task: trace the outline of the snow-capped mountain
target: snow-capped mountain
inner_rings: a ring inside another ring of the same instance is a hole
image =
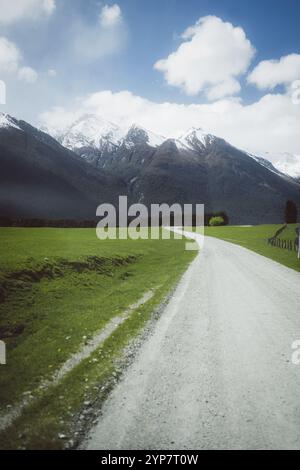
[[[121,142],[122,143],[129,148],[137,144],[146,144],[151,147],[155,148],[161,145],[166,139],[165,137],[161,136],[150,131],[136,124],[131,125],[126,134],[123,138]]]
[[[204,132],[202,128],[198,128],[192,127],[185,133],[177,139],[175,139],[175,143],[177,147],[183,149],[187,149],[196,151],[199,150],[204,149],[212,143],[216,138],[214,135]]]
[[[145,145],[155,149],[167,139],[133,123],[130,127],[121,127],[96,115],[83,115],[68,127],[62,131],[54,130],[50,131],[44,128],[48,132],[55,138],[65,147],[73,151],[88,161],[96,166],[105,167],[107,158],[115,153],[121,148],[131,150],[138,145]]]
[[[176,139],[159,135],[152,132],[137,124],[133,124],[129,127],[122,127],[104,119],[98,115],[86,114],[73,122],[70,126],[63,130],[44,130],[49,133],[54,137],[65,147],[73,151],[97,167],[105,167],[109,164],[108,159],[115,167],[118,163],[117,159],[123,151],[133,151],[139,146],[144,146],[144,152],[149,154],[149,147],[156,149],[167,141],[171,139],[179,150],[197,152],[205,151],[218,137],[206,132],[200,128],[193,127]],[[251,158],[255,159],[258,163],[272,171],[279,174],[284,174],[296,179],[300,177],[300,156],[286,153],[279,154],[259,153],[255,155],[252,153],[247,153]],[[147,162],[146,158],[139,159],[140,164]]]
[[[109,146],[112,150],[120,144],[123,134],[120,128],[116,125],[96,115],[84,115],[78,119],[70,126],[62,132],[57,134],[57,138],[61,143],[64,146],[72,150],[80,149],[88,147],[92,147],[96,149],[102,148],[104,145]]]
[[[64,146],[83,156],[86,156],[85,152],[88,147],[100,151],[107,150],[113,152],[119,147],[124,146],[129,149],[134,147],[135,145],[146,144],[151,147],[155,148],[161,145],[170,138],[155,133],[135,123],[128,127],[123,128],[96,115],[84,115],[78,119],[73,124],[63,131],[55,130],[43,129],[57,139]],[[201,128],[192,127],[180,137],[174,140],[178,148],[197,150],[204,148],[212,142],[215,136],[204,132]]]
[[[4,113],[0,113],[0,128],[4,128],[2,129],[9,128],[15,128],[21,130],[19,126],[17,125],[17,121],[9,115]]]
[[[266,158],[271,161],[275,168],[281,172],[292,177],[292,178],[299,179],[300,177],[300,155],[293,154],[285,152],[273,154],[267,152],[265,155]]]
[[[66,147],[73,150],[79,150],[89,146],[94,148],[100,150],[108,146],[113,150],[125,143],[129,148],[133,144],[142,143],[146,143],[150,146],[155,147],[162,144],[165,138],[145,129],[141,126],[134,124],[128,128],[123,128],[96,115],[84,115],[63,131],[52,132],[57,139]]]

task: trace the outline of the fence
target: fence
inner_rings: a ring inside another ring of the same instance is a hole
[[[293,240],[283,239],[275,237],[273,237],[268,239],[268,244],[275,247],[286,249],[290,251],[294,251],[298,252],[298,243],[299,243],[297,239]]]

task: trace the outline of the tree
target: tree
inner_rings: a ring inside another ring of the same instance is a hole
[[[297,208],[296,204],[292,201],[291,202],[290,200],[286,202],[285,213],[285,222],[288,224],[297,223]]]
[[[221,226],[225,224],[224,218],[220,216],[213,216],[209,221],[209,226]]]

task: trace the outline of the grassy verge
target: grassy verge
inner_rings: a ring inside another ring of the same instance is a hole
[[[1,274],[0,283],[4,286],[0,314],[0,330],[7,345],[7,364],[0,369],[0,401],[2,412],[20,401],[24,393],[29,393],[36,398],[12,425],[0,435],[0,448],[59,448],[65,445],[65,439],[76,441],[74,422],[85,402],[91,402],[104,396],[107,392],[107,383],[115,374],[116,360],[121,358],[124,347],[142,328],[155,308],[184,271],[196,253],[184,251],[184,240],[112,240],[98,241],[93,229],[0,229],[0,238],[3,249],[0,256]],[[130,316],[105,342],[97,351],[66,375],[58,385],[45,390],[39,388],[40,384],[52,375],[67,358],[78,350],[113,317],[119,314],[151,289],[155,289],[154,297]]]
[[[281,232],[278,236],[278,238],[294,241],[296,237],[296,234],[295,229],[300,226],[300,224],[291,224],[287,225],[286,229]]]
[[[222,239],[242,246],[258,253],[297,271],[300,271],[300,260],[297,259],[297,253],[276,247],[268,245],[267,239],[273,236],[280,227],[280,225],[259,225],[261,226],[245,227],[234,226],[216,227],[205,227],[205,233],[206,235]],[[282,233],[281,237],[285,239],[292,239],[296,238],[295,228],[299,225],[297,224],[292,224]]]

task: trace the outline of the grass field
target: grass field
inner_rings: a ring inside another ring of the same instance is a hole
[[[286,229],[281,232],[278,236],[278,238],[294,241],[296,237],[296,234],[295,229],[300,226],[300,224],[289,224]]]
[[[205,233],[206,235],[222,239],[245,247],[282,264],[290,268],[300,271],[300,260],[297,259],[297,253],[289,251],[288,250],[268,245],[267,239],[273,236],[277,230],[282,226],[280,225],[258,225],[260,226],[246,227],[235,226],[215,227],[205,227]],[[280,236],[285,239],[295,240],[296,236],[295,228],[299,226],[299,224],[291,224]]]
[[[65,440],[59,439],[59,435],[72,436],[73,417],[80,414],[83,402],[92,400],[105,394],[105,385],[115,372],[116,364],[128,342],[140,331],[153,312],[196,254],[184,250],[184,240],[97,240],[94,229],[41,229],[1,228],[0,233],[1,252],[0,257],[1,274],[0,281],[0,338],[7,344],[7,364],[0,366],[0,405],[2,414],[10,410],[26,396],[35,397],[10,427],[0,434],[0,448],[59,448],[64,446]],[[107,322],[138,300],[143,294],[152,289],[155,293],[151,300],[134,312],[104,343],[101,347],[64,377],[59,384],[45,389],[40,387],[70,356],[82,348],[88,339],[105,326]]]
[[[118,364],[127,345],[141,331],[153,312],[182,274],[197,252],[184,251],[185,240],[97,240],[94,229],[14,228],[1,228],[0,233],[0,338],[7,344],[7,364],[0,366],[0,417],[11,410],[26,397],[34,397],[17,418],[5,431],[0,432],[0,448],[63,448],[74,439],[74,422],[78,428],[85,403],[103,401],[118,373]],[[206,227],[205,234],[244,246],[300,272],[300,263],[296,253],[268,245],[266,240],[274,234],[280,225],[263,225],[251,227]],[[146,303],[134,311],[91,356],[75,367],[57,384],[41,388],[41,384],[52,376],[70,356],[80,350],[95,333],[104,328],[110,320],[120,314],[130,305],[136,302],[149,290],[153,290],[154,296]],[[280,236],[287,239],[294,239],[296,225],[292,225]]]

